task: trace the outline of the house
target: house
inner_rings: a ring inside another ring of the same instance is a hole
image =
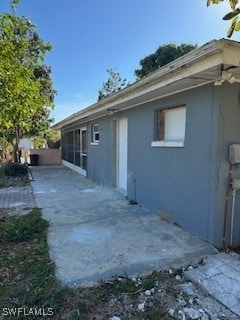
[[[158,214],[169,218],[182,227],[219,248],[223,248],[223,242],[228,243],[232,239],[231,245],[240,245],[240,192],[236,191],[234,218],[231,224],[232,208],[232,197],[228,180],[230,168],[229,155],[230,145],[240,144],[240,43],[224,39],[212,41],[161,68],[139,81],[87,108],[76,113],[54,125],[54,129],[61,130],[62,142],[62,163],[85,176],[107,187],[115,187],[125,193],[127,197],[152,210]],[[240,177],[239,165],[232,165],[232,175],[235,179]],[[226,191],[230,200],[226,202]],[[226,224],[226,235],[222,232]],[[222,238],[226,236],[226,241]]]

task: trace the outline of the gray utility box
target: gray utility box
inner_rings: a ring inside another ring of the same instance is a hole
[[[236,190],[239,190],[240,188],[240,179],[233,178],[232,183],[232,188]]]
[[[230,144],[229,155],[229,160],[231,163],[232,164],[240,164],[240,144],[232,144],[231,146]]]

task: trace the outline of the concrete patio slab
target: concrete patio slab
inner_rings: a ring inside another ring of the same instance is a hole
[[[69,169],[62,166],[51,166],[47,167],[32,167],[33,180],[32,184],[37,206],[43,209],[43,217],[50,222],[48,239],[50,246],[50,255],[57,267],[57,276],[63,284],[71,286],[88,286],[97,284],[101,280],[110,279],[111,277],[125,275],[130,276],[142,275],[155,270],[165,270],[171,268],[179,268],[196,263],[208,255],[217,253],[212,246],[178,227],[160,219],[157,215],[137,205],[130,205],[123,196],[113,189],[107,189],[96,184]]]

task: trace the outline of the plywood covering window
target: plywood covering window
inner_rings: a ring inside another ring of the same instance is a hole
[[[185,134],[186,114],[186,105],[182,106],[178,106],[173,108],[163,109],[157,111],[157,141],[152,142],[151,146],[156,147],[184,147]]]

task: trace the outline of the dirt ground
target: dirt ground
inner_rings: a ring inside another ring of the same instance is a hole
[[[198,288],[191,283],[185,280],[182,271],[169,270],[165,272],[155,272],[150,276],[139,279],[118,278],[117,280],[103,283],[98,289],[85,289],[82,291],[88,299],[89,307],[87,311],[88,317],[85,319],[94,320],[103,320],[107,319],[116,320],[123,320],[127,319],[138,320],[148,320],[185,319],[200,319],[204,320],[211,319],[239,319],[215,300],[208,296]],[[81,320],[81,306],[80,309],[73,311],[72,315],[78,316]],[[134,292],[131,287],[134,285],[137,288]],[[124,288],[128,290],[133,292],[123,292]],[[92,295],[95,295],[94,300]],[[94,301],[95,305],[92,304]]]

